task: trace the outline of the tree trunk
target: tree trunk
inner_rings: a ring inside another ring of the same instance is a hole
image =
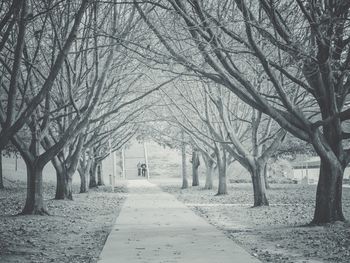
[[[72,180],[73,174],[68,174],[66,179],[65,192],[66,199],[71,200],[73,200],[73,187]]]
[[[86,174],[83,172],[79,172],[80,178],[80,193],[86,193],[88,191],[87,178]]]
[[[213,187],[213,178],[214,166],[214,162],[208,158],[207,158],[203,156],[204,162],[205,162],[206,170],[206,179],[204,189],[212,189]]]
[[[218,165],[219,179],[218,190],[217,195],[223,195],[227,194],[227,188],[226,171],[226,151],[224,150],[221,156],[220,150],[219,149],[217,156]]]
[[[184,142],[184,134],[182,131],[182,138],[183,140],[181,149],[182,151],[182,189],[184,189],[188,188],[187,170],[186,155],[186,146]]]
[[[72,179],[72,175],[63,172],[59,173],[56,171],[57,180],[56,189],[55,199],[58,200],[73,200],[73,194]]]
[[[93,166],[93,159],[90,158],[91,154],[88,149],[84,149],[86,150],[82,152],[81,157],[79,163],[78,171],[81,179],[80,189],[80,193],[84,193],[88,192],[90,183],[92,164]],[[96,185],[96,181],[95,179],[95,183]]]
[[[254,196],[254,207],[263,206],[267,206],[269,205],[266,194],[265,180],[264,176],[264,172],[266,168],[266,164],[255,164],[250,169],[251,176],[252,180]]]
[[[270,189],[270,185],[268,181],[268,164],[266,164],[264,168],[264,175],[265,189]]]
[[[56,171],[56,188],[55,199],[58,200],[62,200],[66,199],[65,193],[66,183],[65,176],[62,169],[58,170],[59,169],[55,167]]]
[[[102,169],[102,162],[100,161],[98,162],[97,171],[97,177],[98,181],[97,185],[100,186],[106,185],[104,183],[104,181]]]
[[[97,187],[96,175],[97,171],[97,164],[95,160],[93,160],[92,163],[91,168],[89,170],[90,179],[89,184],[89,188],[93,188]]]
[[[316,196],[316,206],[314,216],[312,223],[315,224],[321,224],[345,220],[342,209],[342,187],[344,168],[336,161],[321,159],[319,179]]]
[[[4,189],[3,178],[3,174],[2,159],[2,152],[0,149],[0,189]]]
[[[57,178],[56,188],[55,199],[58,200],[73,200],[72,185],[72,178],[73,174],[66,169],[64,168],[69,164],[65,164],[60,161],[57,157],[52,158],[52,163],[56,171],[56,180]]]
[[[43,180],[42,173],[44,166],[40,165],[35,162],[31,163],[26,162],[27,170],[27,193],[26,202],[21,214],[26,214],[24,215],[30,214],[47,215],[48,213],[46,207],[44,203],[43,194]]]
[[[200,164],[199,155],[198,151],[196,150],[194,150],[192,154],[192,186],[199,186],[199,181],[198,168]]]
[[[87,193],[89,188],[88,185],[89,187],[88,180],[89,182],[88,178],[90,177],[89,171],[79,171],[81,181],[80,188],[80,193]]]

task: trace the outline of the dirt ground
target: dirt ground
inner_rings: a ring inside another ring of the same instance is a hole
[[[48,209],[50,216],[16,216],[21,210],[24,204],[26,187],[24,183],[15,182],[17,183],[9,186],[4,190],[0,190],[0,262],[13,263],[37,263],[42,262],[73,263],[96,262],[112,226],[118,214],[125,199],[126,193],[126,188],[122,186],[116,188],[115,193],[111,193],[109,188],[102,187],[85,194],[74,194],[74,201],[60,201],[49,199],[54,196],[55,185],[45,184],[45,193]]]
[[[311,227],[307,225],[312,219],[316,189],[315,185],[272,185],[268,193],[270,207],[252,208],[253,199],[251,186],[247,184],[230,184],[228,190],[230,194],[223,196],[215,196],[216,190],[204,190],[200,187],[192,187],[188,189],[181,190],[179,186],[181,178],[178,183],[162,181],[156,181],[164,190],[175,195],[182,201],[192,208],[195,212],[226,233],[227,236],[235,241],[263,262],[283,263],[288,262],[349,262],[350,254],[350,224],[338,222],[333,225]],[[345,217],[350,218],[350,188],[344,188],[343,202]]]

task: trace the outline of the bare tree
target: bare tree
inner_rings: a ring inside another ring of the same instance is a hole
[[[42,191],[42,171],[45,165],[55,156],[62,151],[65,146],[75,139],[88,124],[90,119],[101,99],[105,85],[105,80],[109,69],[112,63],[115,48],[113,47],[114,39],[110,38],[110,45],[112,47],[107,49],[106,58],[103,65],[101,75],[97,69],[91,74],[94,76],[91,83],[87,81],[84,87],[87,91],[85,100],[80,103],[81,108],[78,108],[74,100],[71,101],[74,109],[74,114],[72,115],[67,127],[57,140],[51,142],[45,141],[46,147],[45,151],[41,154],[39,147],[51,122],[50,119],[51,93],[47,93],[45,101],[44,110],[41,112],[39,107],[31,117],[29,125],[31,137],[31,141],[29,145],[22,140],[18,133],[11,139],[23,157],[27,166],[28,182],[28,192],[25,206],[22,213],[25,214],[43,214],[47,213],[43,200]],[[111,14],[112,18],[110,23],[106,25],[110,27],[111,35],[116,35],[116,19],[117,13],[115,7]],[[78,146],[75,152],[76,155],[79,154],[80,143],[78,139]],[[76,162],[70,170],[75,170]],[[85,31],[83,30],[83,36]]]
[[[200,165],[199,151],[197,149],[193,149],[192,152],[192,157],[191,161],[192,167],[192,186],[199,186],[199,181],[198,168]]]
[[[213,151],[223,159],[217,161],[219,173],[219,193],[224,193],[226,188],[226,164],[230,160],[220,149],[227,151],[232,158],[237,161],[250,173],[253,185],[254,199],[254,206],[259,206],[268,205],[266,193],[265,175],[267,162],[270,157],[277,149],[284,137],[286,132],[282,130],[267,116],[263,116],[261,112],[258,112],[242,102],[235,96],[225,89],[221,88],[215,88],[213,83],[198,85],[201,81],[197,80],[197,88],[195,82],[186,81],[191,85],[191,89],[183,88],[176,88],[182,100],[169,98],[176,107],[172,112],[177,124],[193,136],[192,140],[198,148],[200,148],[198,140],[210,147],[208,143],[208,139],[213,140]],[[207,158],[210,156],[203,151]]]
[[[42,49],[44,34],[52,34],[55,26],[52,24],[51,28],[47,29],[49,23],[48,20],[55,8],[65,10],[67,16],[69,16],[69,24],[72,20],[71,13],[67,12],[67,6],[61,6],[61,3],[52,3],[52,6],[47,6],[37,5],[44,10],[37,9],[33,9],[36,13],[28,13],[28,4],[27,0],[15,1],[2,21],[2,30],[7,24],[7,29],[2,40],[0,51],[6,46],[11,45],[8,38],[16,20],[17,15],[20,11],[20,17],[18,20],[18,34],[14,42],[16,43],[13,58],[9,57],[11,53],[2,52],[0,62],[2,67],[2,71],[7,77],[2,82],[1,88],[5,91],[1,94],[7,94],[6,98],[2,98],[0,108],[0,120],[1,124],[0,139],[0,149],[3,149],[13,135],[17,133],[26,123],[37,107],[46,97],[52,88],[53,84],[76,37],[78,29],[85,11],[90,3],[86,0],[82,0],[80,4],[75,6],[73,13],[74,20],[69,32],[67,31],[66,39],[61,43],[59,51],[54,48],[51,52],[53,59],[46,76],[39,68],[33,65],[37,59],[41,58],[40,52]],[[41,86],[30,99],[26,95],[28,88],[34,78],[39,78],[39,75],[42,80]],[[29,57],[29,48],[25,42],[30,43],[37,41],[34,51],[33,57]],[[27,34],[28,22],[32,23],[37,22],[39,26]],[[20,82],[21,72],[20,70],[24,65],[27,70],[26,75],[22,76],[23,81]],[[16,103],[19,90],[23,103],[19,105]],[[57,48],[57,34],[53,41],[52,46]],[[26,41],[26,35],[31,40]]]
[[[181,145],[181,149],[182,167],[182,189],[184,189],[188,188],[189,185],[187,177],[187,161],[186,150],[185,133],[184,131],[181,131],[181,141],[182,139]]]
[[[342,124],[350,118],[347,99],[350,84],[348,78],[350,43],[347,38],[350,3],[346,1],[329,2],[320,0],[317,5],[312,1],[258,1],[236,0],[221,2],[198,1],[194,0],[185,3],[177,0],[168,0],[167,8],[172,8],[178,30],[185,34],[191,47],[196,48],[200,55],[195,57],[184,56],[181,47],[168,38],[155,21],[151,21],[150,15],[146,16],[141,7],[135,4],[149,27],[168,51],[173,60],[187,68],[225,86],[245,102],[260,111],[272,117],[282,127],[295,136],[312,144],[321,160],[321,166],[316,198],[316,205],[313,223],[317,224],[344,220],[342,209],[342,182],[344,170],[350,159],[349,151],[344,143],[348,139],[347,132]],[[237,57],[241,61],[256,61],[263,71],[264,83],[272,88],[270,94],[259,91],[236,62]],[[233,17],[237,18],[236,23],[231,23]],[[199,67],[204,63],[206,67]]]

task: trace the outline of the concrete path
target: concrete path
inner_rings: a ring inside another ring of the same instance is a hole
[[[101,253],[99,263],[215,263],[258,263],[259,261],[253,257],[214,227],[198,216],[172,195],[164,192],[158,187],[145,180],[132,180],[128,182],[129,195]]]

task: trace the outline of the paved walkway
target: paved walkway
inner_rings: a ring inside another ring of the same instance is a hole
[[[132,180],[128,182],[129,193],[128,197],[114,226],[108,238],[101,254],[99,263],[215,263],[258,263],[259,261],[253,257],[214,227],[198,216],[172,195],[164,192],[158,187],[145,180]]]

